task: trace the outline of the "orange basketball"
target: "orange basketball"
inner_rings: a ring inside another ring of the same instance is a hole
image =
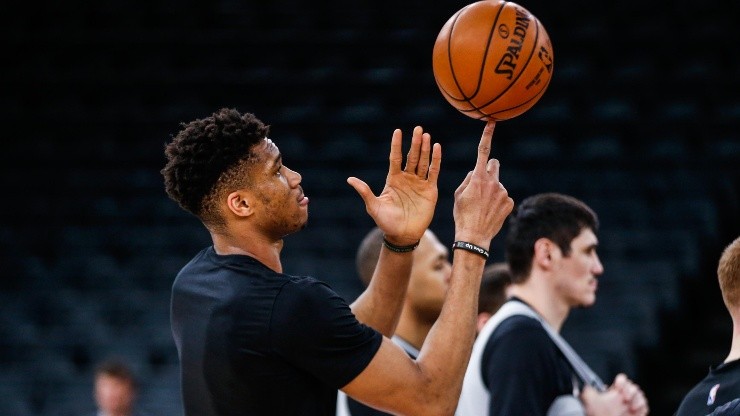
[[[508,1],[482,0],[468,5],[453,15],[442,28],[436,40],[433,51],[433,73],[438,86],[448,102],[463,114],[476,119],[487,120],[506,120],[520,115],[532,107],[543,95],[551,79],[554,55],[549,37],[544,27],[535,16],[519,5]]]

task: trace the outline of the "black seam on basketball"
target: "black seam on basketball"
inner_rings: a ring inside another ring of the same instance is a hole
[[[498,114],[518,108],[526,105],[532,101],[535,100],[535,101],[539,99],[544,93],[548,86],[549,86],[550,80],[548,80],[548,81],[541,91],[539,92],[534,96],[528,100],[518,105],[502,110],[500,110],[490,114],[489,117]]]
[[[517,75],[502,92],[495,97],[489,101],[479,106],[472,106],[475,108],[468,110],[460,110],[463,112],[470,112],[477,111],[482,108],[486,106],[491,104],[497,100],[511,88],[521,76],[526,68],[527,68],[536,49],[537,44],[539,37],[539,20],[530,13],[535,23],[536,28],[535,37],[533,45],[532,50],[526,62],[522,67],[523,69]]]
[[[441,92],[447,97],[451,100],[452,100],[456,102],[470,102],[466,99],[462,99],[454,97],[440,85],[439,81],[436,82]]]
[[[501,14],[505,8],[507,3],[505,0],[501,6],[499,7],[488,37],[487,43],[483,52],[483,58],[481,63],[479,76],[475,91],[474,90],[473,94],[468,98],[473,100],[480,91],[481,86],[485,71],[488,54],[490,47],[492,43],[492,38],[494,34],[497,24]]]
[[[538,100],[544,93],[549,85],[551,78],[549,78],[543,88],[536,95],[522,103],[518,105],[514,106],[501,110],[496,111],[488,114],[484,113],[478,109],[460,110],[462,112],[471,112],[476,111],[481,114],[482,114],[486,117],[495,117],[496,114],[500,114],[526,105],[534,100]],[[497,121],[501,121],[498,118]]]
[[[463,11],[467,9],[470,5],[464,7],[456,13],[453,23],[450,27],[448,39],[447,49],[448,61],[450,72],[452,74],[452,78],[458,90],[462,97],[462,99],[452,97],[452,95],[443,90],[447,94],[456,101],[465,101],[467,100],[466,96],[459,83],[456,76],[452,62],[451,51],[452,50],[451,45],[452,37],[455,26],[459,18]]]

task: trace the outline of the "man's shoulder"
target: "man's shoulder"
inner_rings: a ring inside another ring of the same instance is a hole
[[[483,352],[483,362],[489,363],[493,356],[505,360],[514,359],[518,357],[529,361],[533,356],[548,357],[557,355],[557,348],[539,321],[531,317],[522,315],[514,315],[505,319],[494,329],[486,343]]]
[[[708,414],[713,407],[736,398],[740,398],[740,360],[728,363],[724,363],[717,366],[712,366],[708,375],[692,387],[682,400],[676,414],[678,416],[701,414]],[[740,410],[740,406],[733,406],[727,409],[715,409],[720,411],[717,415],[734,414],[721,412]]]
[[[536,319],[532,317],[524,315],[513,315],[503,320],[491,334],[491,339],[499,339],[519,336],[523,334],[537,335],[540,334],[547,338],[547,334],[541,323]]]
[[[321,281],[313,277],[305,276],[282,275],[281,292],[281,297],[289,296],[298,300],[309,301],[317,298],[324,299],[338,296],[327,283]]]

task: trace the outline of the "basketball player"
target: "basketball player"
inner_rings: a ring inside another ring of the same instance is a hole
[[[726,247],[721,256],[718,264],[717,273],[722,296],[733,322],[733,334],[730,351],[725,360],[721,363],[710,367],[708,375],[693,388],[689,392],[684,398],[677,411],[676,416],[699,415],[740,415],[740,236]]]
[[[124,362],[111,359],[103,362],[98,365],[95,371],[94,384],[94,396],[97,407],[96,416],[133,416],[141,414],[135,411],[135,407],[138,390],[137,385],[137,381],[132,371]]]
[[[512,281],[511,273],[508,266],[505,262],[501,262],[491,264],[485,267],[482,278],[479,299],[477,326],[477,331],[480,332],[485,324],[498,310],[506,301],[508,297],[507,293]]]
[[[603,271],[596,249],[598,241],[595,234],[598,224],[596,214],[582,202],[574,198],[558,194],[539,194],[524,200],[511,218],[506,245],[507,259],[514,281],[508,291],[511,298],[484,326],[476,341],[464,384],[457,414],[463,416],[546,415],[557,399],[557,408],[566,402],[570,414],[605,415],[646,415],[648,411],[647,401],[638,386],[621,373],[604,393],[578,381],[568,362],[548,334],[540,319],[558,332],[572,308],[594,304],[598,277]],[[512,309],[512,302],[528,306],[535,316],[513,314],[499,321],[496,316]]]
[[[365,202],[367,211],[385,236],[375,273],[368,289],[350,306],[320,280],[283,274],[280,256],[284,237],[305,227],[308,216],[308,199],[303,193],[300,174],[286,167],[276,143],[269,139],[268,128],[252,114],[242,114],[232,109],[223,109],[210,116],[187,123],[166,147],[167,163],[163,171],[167,193],[185,209],[198,217],[210,233],[214,244],[197,254],[179,273],[173,286],[171,311],[173,332],[181,363],[182,390],[185,415],[334,415],[337,388],[370,406],[398,414],[449,414],[454,411],[474,336],[477,295],[490,241],[514,206],[498,179],[499,167],[497,160],[488,160],[494,123],[485,125],[475,166],[455,192],[454,213],[456,246],[446,302],[416,361],[388,338],[395,330],[409,278],[413,252],[431,221],[437,199],[437,181],[441,160],[441,146],[430,144],[430,135],[415,127],[406,163],[402,168],[401,131],[395,130],[391,143],[390,164],[384,190],[376,197],[364,182],[354,177],[347,180]]]

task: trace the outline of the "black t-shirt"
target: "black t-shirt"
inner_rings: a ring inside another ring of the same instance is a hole
[[[171,312],[172,328],[181,363],[181,382],[185,414],[189,416],[300,415],[333,415],[335,411],[336,390],[351,381],[364,370],[380,347],[382,336],[373,329],[358,322],[346,302],[325,284],[310,277],[295,277],[275,272],[249,256],[239,255],[219,255],[210,247],[201,252],[180,271],[173,286]]]
[[[516,315],[503,320],[491,335],[482,353],[481,368],[484,383],[491,393],[489,412],[490,416],[533,415],[545,415],[552,402],[560,395],[573,394],[574,388],[574,375],[570,366],[565,358],[538,321],[530,317],[520,315]]]
[[[737,404],[729,405],[716,413],[712,413],[717,409],[728,404],[734,400],[740,398],[740,359],[710,367],[709,374],[693,388],[689,392],[682,401],[677,411],[676,416],[702,416],[710,414],[719,415],[731,415],[736,416],[740,415],[740,408]]]

